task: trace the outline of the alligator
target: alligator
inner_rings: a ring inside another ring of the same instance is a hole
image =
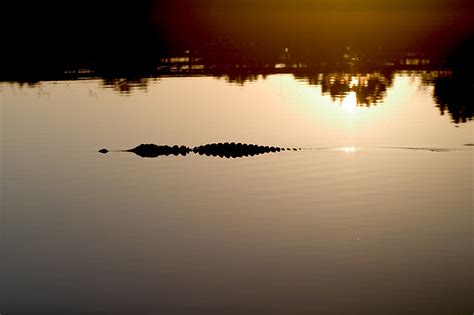
[[[167,156],[171,155],[180,156],[185,156],[189,154],[195,154],[218,157],[225,158],[237,158],[284,151],[315,150],[341,150],[347,152],[345,148],[311,147],[313,148],[295,148],[268,146],[230,142],[216,143],[201,145],[195,147],[191,147],[174,145],[141,144],[131,149],[125,150],[118,150],[110,151],[107,149],[100,149],[98,152],[105,154],[109,152],[130,152],[144,158],[155,158],[161,156]],[[399,146],[395,147],[367,147],[364,149],[378,149],[401,150],[440,152],[449,152],[459,150],[458,148],[445,148],[423,147],[408,147]],[[462,145],[466,147],[474,147],[472,143]]]
[[[260,145],[230,142],[224,143],[215,143],[202,145],[191,148],[183,145],[180,146],[176,145],[171,146],[167,145],[145,144],[141,144],[131,149],[125,150],[119,150],[119,152],[131,152],[141,157],[148,158],[155,158],[161,156],[175,155],[176,156],[180,155],[185,156],[192,153],[202,155],[219,157],[224,158],[235,158],[252,156],[262,154],[293,150],[294,151],[301,150],[301,148],[287,148],[271,146],[264,146]],[[105,154],[109,152],[106,148],[99,150],[99,152]]]

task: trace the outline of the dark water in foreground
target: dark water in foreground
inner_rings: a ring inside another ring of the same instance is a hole
[[[390,79],[380,74],[320,74],[308,79],[289,74],[277,74],[240,81],[204,76],[147,78],[145,83],[123,80],[43,81],[30,86],[2,82],[1,124],[0,313],[44,312],[183,313],[292,313],[472,314],[473,308],[473,146],[472,108],[440,90],[434,72],[396,72]],[[238,158],[224,158],[195,154],[146,158],[123,152],[98,153],[99,148],[130,149],[141,143],[194,146],[227,141],[305,149],[298,151],[285,151]]]

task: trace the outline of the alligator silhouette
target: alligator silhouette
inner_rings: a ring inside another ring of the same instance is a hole
[[[183,145],[179,146],[177,145],[171,146],[167,145],[145,144],[141,144],[131,149],[125,150],[121,150],[118,152],[131,152],[141,157],[148,158],[155,158],[161,156],[175,155],[176,156],[180,155],[185,156],[192,153],[202,155],[219,157],[224,158],[233,158],[253,156],[261,154],[293,150],[294,151],[301,150],[301,148],[286,148],[270,146],[266,146],[251,144],[246,144],[230,142],[224,143],[217,143],[202,145],[191,148]],[[98,152],[105,154],[110,151],[107,149],[102,149]]]

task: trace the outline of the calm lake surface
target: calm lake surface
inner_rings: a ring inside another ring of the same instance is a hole
[[[414,314],[472,314],[473,308],[473,146],[473,122],[441,107],[430,72],[397,72],[389,79],[379,75],[316,74],[314,82],[289,74],[275,74],[243,81],[205,76],[146,78],[143,82],[107,81],[93,78],[73,81],[43,81],[30,86],[3,82],[1,108],[0,313],[54,312],[173,313],[323,314],[327,313]],[[97,153],[102,147],[111,150],[130,149],[142,143],[195,146],[215,142],[238,142],[304,149],[229,159],[195,154],[146,158],[123,152]],[[347,88],[339,91],[336,83],[344,81]],[[364,84],[376,77],[375,84]]]

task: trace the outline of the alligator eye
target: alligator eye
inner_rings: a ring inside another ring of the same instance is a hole
[[[104,148],[98,151],[99,152],[103,154],[109,153],[108,152],[108,150]]]

